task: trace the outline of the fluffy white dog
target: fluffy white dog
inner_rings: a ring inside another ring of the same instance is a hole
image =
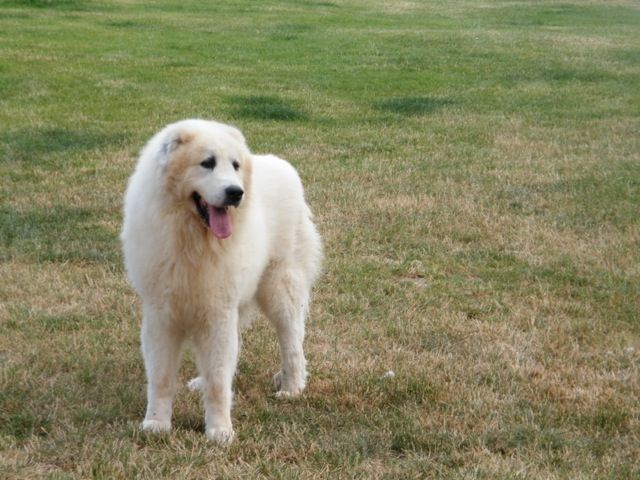
[[[304,330],[311,289],[321,267],[321,242],[305,200],[299,175],[289,163],[272,155],[252,155],[240,130],[211,120],[185,120],[167,126],[153,137],[142,151],[125,196],[122,241],[126,267],[131,283],[144,302],[141,338],[148,383],[148,405],[142,429],[153,431],[170,431],[173,400],[183,344],[189,339],[193,346],[200,377],[194,382],[202,391],[205,409],[206,434],[212,440],[224,443],[233,439],[231,416],[232,386],[239,350],[239,326],[256,303],[275,327],[280,345],[281,369],[273,378],[280,396],[296,396],[305,388],[306,363],[303,351]]]

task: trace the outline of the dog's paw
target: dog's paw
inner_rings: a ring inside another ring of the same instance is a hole
[[[202,391],[204,386],[204,379],[201,377],[196,377],[192,379],[187,383],[187,388],[191,391]]]
[[[151,433],[167,432],[171,430],[171,421],[163,421],[152,419],[150,420],[144,420],[141,425],[141,429],[144,431],[153,432]]]
[[[280,390],[275,393],[275,397],[279,399],[283,399],[283,400],[296,398],[296,397],[300,396],[301,392],[302,391],[294,392],[284,390]]]
[[[220,445],[227,445],[231,443],[235,435],[232,428],[206,428],[206,435],[209,440],[214,442]]]
[[[274,385],[277,391],[275,394],[277,398],[286,399],[295,398],[301,394],[305,387],[305,382],[304,380],[297,382],[286,381],[289,379],[285,379],[282,370],[274,375],[273,380]]]

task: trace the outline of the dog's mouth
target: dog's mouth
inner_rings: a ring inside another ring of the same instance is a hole
[[[232,226],[230,216],[227,207],[217,207],[206,202],[198,192],[193,192],[192,197],[198,213],[208,230],[219,239],[223,239],[229,237],[232,233]]]

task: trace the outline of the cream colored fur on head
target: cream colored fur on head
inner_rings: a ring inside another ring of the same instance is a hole
[[[258,305],[274,326],[279,342],[282,366],[274,379],[279,396],[296,396],[304,389],[307,375],[303,346],[305,324],[311,289],[321,267],[321,242],[305,200],[299,175],[288,162],[272,155],[252,155],[241,132],[228,125],[206,120],[185,120],[167,126],[153,137],[143,150],[125,195],[122,240],[126,269],[131,283],[143,302],[141,341],[148,382],[146,415],[142,425],[143,430],[170,431],[173,400],[183,344],[189,340],[194,349],[199,375],[190,385],[202,391],[205,410],[206,435],[213,440],[224,444],[233,438],[231,418],[232,384],[238,358],[240,326],[253,305]]]

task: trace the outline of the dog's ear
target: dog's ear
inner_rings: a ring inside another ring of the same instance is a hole
[[[189,142],[193,137],[193,135],[181,129],[173,129],[166,134],[160,146],[158,154],[158,160],[163,169],[168,163],[172,153],[181,146]]]
[[[238,141],[244,145],[246,145],[246,140],[244,136],[241,132],[240,130],[235,127],[228,125],[224,125],[227,131],[234,139]]]

